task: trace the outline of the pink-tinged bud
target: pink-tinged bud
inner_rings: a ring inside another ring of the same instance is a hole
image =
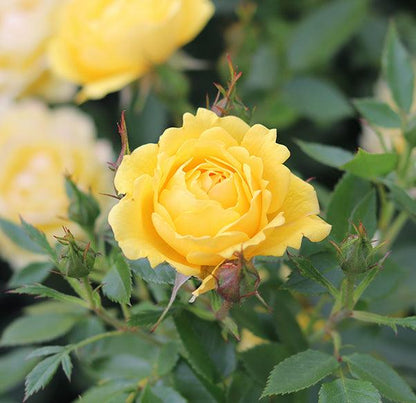
[[[220,266],[216,272],[215,277],[217,284],[217,292],[225,301],[234,303],[239,302],[244,298],[257,294],[257,291],[260,281],[259,275],[251,261],[245,260],[242,252],[236,253],[236,259],[227,260]]]

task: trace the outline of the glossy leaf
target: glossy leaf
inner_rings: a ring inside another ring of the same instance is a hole
[[[390,326],[397,333],[397,326],[406,327],[416,331],[416,316],[412,316],[403,318],[390,317],[369,312],[361,311],[353,311],[351,317],[364,322],[377,324],[382,325]]]
[[[319,393],[319,403],[380,403],[380,395],[378,391],[370,382],[342,378],[330,383],[323,384]]]
[[[333,356],[319,351],[309,349],[292,356],[279,363],[272,371],[268,380],[267,385],[263,392],[263,396],[268,396],[276,394],[283,394],[292,393],[310,387],[322,379],[334,372],[340,365]]]
[[[349,161],[354,157],[352,153],[348,151],[338,147],[327,145],[310,142],[307,142],[298,140],[297,143],[302,150],[310,157],[316,161],[329,166],[337,168]]]
[[[325,62],[347,41],[360,26],[366,13],[368,2],[363,0],[351,0],[347,2],[343,0],[339,0],[328,3],[317,9],[303,19],[294,30],[293,34],[288,46],[288,56],[289,66],[295,70],[300,70],[312,67]]]
[[[416,395],[414,394],[409,386],[392,367],[382,361],[376,359],[370,355],[366,354],[360,354],[356,353],[352,355],[343,357],[347,363],[353,376],[362,380],[371,382],[380,392],[384,396],[392,401],[409,403],[416,402]]]
[[[161,264],[154,268],[151,267],[147,259],[139,259],[134,261],[129,260],[128,263],[133,272],[147,282],[159,284],[168,284],[173,285],[175,281],[175,276],[176,272],[170,265],[166,264]]]
[[[347,173],[342,178],[337,184],[335,188],[328,206],[327,213],[327,220],[332,226],[331,236],[340,242],[349,232],[349,220],[356,206],[362,201],[362,197],[371,191],[371,185],[370,183],[351,174]]]
[[[117,252],[114,252],[111,257],[111,269],[104,278],[102,282],[103,284],[103,293],[112,301],[126,304],[130,302],[132,287],[132,282],[130,268],[126,262],[122,254]]]
[[[34,284],[32,285],[27,285],[16,289],[12,291],[12,293],[21,294],[33,295],[33,296],[50,298],[54,299],[58,301],[71,303],[76,304],[85,308],[87,308],[90,306],[85,301],[77,297],[65,294],[58,291],[52,288],[50,288],[41,284]]]
[[[396,112],[392,110],[388,104],[372,99],[359,99],[354,101],[354,104],[360,113],[369,123],[379,127],[390,128],[401,128],[401,118]]]
[[[393,171],[396,167],[398,160],[398,155],[393,153],[375,154],[369,153],[360,148],[352,160],[340,166],[341,169],[363,178],[370,179],[374,179],[380,176],[384,176]]]
[[[167,374],[172,371],[178,360],[179,356],[178,344],[173,341],[164,344],[160,350],[156,365],[156,370],[159,376],[163,376]]]
[[[335,297],[339,296],[339,291],[335,287],[320,271],[315,268],[310,260],[304,257],[300,256],[290,255],[290,258],[294,263],[302,275],[315,281],[323,286]]]
[[[395,25],[392,23],[389,28],[383,52],[383,72],[391,91],[394,100],[399,107],[406,112],[409,111],[413,101],[414,73],[411,58],[402,44],[399,38]]]
[[[376,193],[375,189],[371,189],[362,199],[355,207],[352,211],[349,220],[350,226],[349,233],[355,233],[353,226],[354,224],[357,228],[361,222],[364,226],[364,227],[369,238],[372,238],[376,231],[377,227],[377,212]]]
[[[240,355],[244,366],[252,379],[254,379],[260,386],[264,387],[267,379],[274,366],[285,359],[290,355],[286,347],[279,343],[268,343],[266,344],[261,344],[243,352]]]
[[[22,227],[14,223],[3,218],[0,218],[0,230],[13,242],[18,245],[22,248],[30,252],[38,254],[44,254],[43,249],[37,245],[37,243],[33,241]]]
[[[38,343],[52,340],[63,335],[69,331],[74,325],[78,321],[79,317],[75,315],[66,313],[49,313],[47,314],[43,314],[21,317],[12,322],[4,331],[0,341],[0,345],[5,346],[10,346],[28,344]]]
[[[54,261],[58,260],[57,259],[56,251],[53,249],[46,238],[45,234],[32,225],[27,222],[21,217],[21,224],[23,229],[31,240],[46,254]]]
[[[330,82],[319,78],[304,76],[306,77],[297,77],[290,81],[283,87],[282,92],[283,98],[289,106],[293,107],[299,114],[322,123],[327,123],[335,121],[345,117],[351,115],[353,111],[349,103],[346,98],[338,88]]]
[[[51,262],[35,262],[29,264],[21,270],[15,272],[9,282],[8,287],[12,288],[30,284],[39,283],[46,279],[50,272],[54,266]]]
[[[42,361],[36,365],[26,378],[25,387],[25,400],[32,395],[41,389],[44,389],[45,387],[50,381],[56,372],[61,362],[61,358],[62,358],[60,354],[57,354],[46,358]]]

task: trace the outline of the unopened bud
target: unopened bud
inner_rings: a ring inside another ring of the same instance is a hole
[[[372,241],[368,237],[364,227],[361,222],[358,227],[354,227],[356,231],[356,234],[352,234],[342,241],[340,245],[333,243],[334,247],[337,249],[338,255],[339,263],[343,271],[347,273],[357,274],[365,272],[377,266],[381,266],[384,258],[380,259],[377,255],[379,250],[383,245],[373,247]]]
[[[65,235],[64,237],[55,237],[59,242],[64,245],[63,252],[61,258],[61,266],[66,276],[74,278],[81,278],[87,276],[93,268],[95,262],[96,254],[90,246],[90,243],[83,245],[79,242],[77,242],[72,234],[68,229],[64,227]]]
[[[260,282],[260,278],[259,275],[251,261],[246,261],[241,251],[235,259],[225,261],[217,270],[215,276],[217,284],[217,292],[224,300],[232,303],[239,302],[244,298],[257,294],[257,289]]]

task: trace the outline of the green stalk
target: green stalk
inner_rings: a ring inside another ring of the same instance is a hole
[[[92,310],[95,310],[96,308],[95,302],[93,294],[93,290],[90,283],[88,279],[88,277],[83,277],[82,280],[87,295],[88,301]]]

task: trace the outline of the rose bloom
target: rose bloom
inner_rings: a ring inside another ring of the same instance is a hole
[[[364,123],[361,136],[359,140],[360,146],[368,152],[377,153],[384,153],[383,148],[375,131],[368,125]],[[405,141],[403,137],[401,129],[378,127],[377,129],[383,138],[386,144],[389,148],[398,152],[402,154]],[[375,91],[375,98],[386,103],[395,111],[399,114],[399,109],[393,99],[389,88],[386,82],[381,80],[376,84]],[[416,83],[415,81],[414,92],[414,100],[409,113],[416,116]]]
[[[316,193],[311,185],[296,176],[283,164],[290,154],[286,147],[276,143],[276,132],[258,124],[251,127],[239,118],[233,116],[221,117],[206,109],[199,109],[196,115],[186,113],[183,118],[183,126],[179,128],[168,128],[161,137],[158,144],[148,144],[140,147],[124,157],[115,177],[115,185],[118,192],[125,196],[110,210],[109,221],[119,245],[128,259],[137,259],[147,257],[153,267],[166,261],[182,274],[195,276],[204,280],[197,294],[215,288],[215,279],[212,274],[216,267],[226,259],[233,258],[233,253],[243,250],[245,258],[261,255],[281,256],[288,247],[299,248],[303,235],[315,242],[320,241],[328,235],[331,227],[317,216],[319,209]]]
[[[59,25],[60,27],[50,46],[50,56],[54,70],[63,77],[83,87],[78,99],[100,98],[111,92],[118,90],[146,73],[155,65],[165,62],[175,50],[191,40],[200,32],[214,12],[213,4],[208,0],[71,0],[63,9]]]
[[[73,96],[75,87],[68,82],[57,78],[49,69],[46,52],[48,41],[53,32],[56,20],[56,13],[65,0],[1,0],[0,5],[0,92],[2,96],[14,98],[24,95],[41,95],[52,101],[64,101]]]
[[[112,190],[111,175],[105,163],[112,159],[111,147],[107,142],[96,140],[94,126],[90,118],[73,107],[62,107],[52,111],[39,101],[28,100],[23,102],[9,105],[0,112],[0,217],[15,223],[20,223],[20,216],[30,223],[46,233],[49,241],[54,242],[53,235],[63,235],[62,225],[66,226],[76,235],[82,234],[80,228],[66,219],[69,202],[65,190],[64,175],[68,174],[83,190],[88,191],[90,187],[95,195],[104,207],[110,198],[98,195],[98,192],[108,192]],[[0,229],[0,253],[14,268],[18,269],[35,260],[45,259],[43,255],[36,255],[22,249],[7,238]]]

